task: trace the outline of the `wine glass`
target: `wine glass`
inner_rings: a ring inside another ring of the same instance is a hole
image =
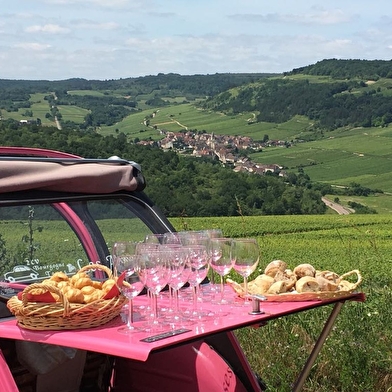
[[[133,300],[143,289],[144,285],[140,280],[138,275],[139,263],[139,257],[136,252],[137,242],[127,241],[129,242],[115,242],[112,249],[112,258],[114,274],[117,279],[116,284],[121,293],[128,299],[128,314],[126,327],[125,325],[117,330],[121,333],[128,334],[140,330],[133,325],[134,317]]]
[[[252,238],[244,238],[240,239],[233,239],[233,251],[234,261],[233,268],[237,273],[243,277],[244,281],[244,285],[245,303],[249,302],[248,293],[248,278],[256,269],[259,262],[260,256],[260,250],[256,239]]]
[[[212,315],[212,313],[208,311],[205,312],[198,309],[199,294],[199,290],[200,284],[206,277],[208,272],[209,267],[207,250],[205,246],[201,245],[187,245],[186,248],[188,256],[190,268],[188,282],[192,289],[193,300],[192,302],[193,306],[191,311],[192,312],[188,313],[190,319],[201,319],[208,315]]]
[[[140,260],[138,272],[140,279],[148,290],[149,290],[152,296],[153,318],[151,324],[146,326],[145,330],[150,331],[159,331],[163,329],[164,325],[158,317],[158,296],[162,289],[168,284],[170,277],[169,258],[170,254],[167,249],[163,249],[160,245],[157,249],[146,252],[142,252],[140,255]]]
[[[207,229],[202,231],[202,233],[206,234],[210,240],[214,239],[215,238],[221,238],[223,237],[223,233],[221,229],[214,228],[216,229]],[[215,289],[215,284],[214,269],[212,268],[211,267],[210,272],[209,279],[211,284],[211,288],[214,289]]]
[[[211,251],[210,266],[220,277],[220,291],[221,295],[220,302],[222,304],[228,303],[224,298],[224,276],[230,272],[234,265],[233,244],[233,240],[230,238],[212,238],[210,242]]]
[[[168,245],[171,254],[170,259],[170,277],[168,282],[170,293],[171,293],[170,300],[171,305],[167,317],[173,327],[175,327],[184,322],[184,317],[181,316],[179,301],[179,291],[185,284],[188,281],[191,269],[190,268],[187,249],[182,246],[174,245]]]

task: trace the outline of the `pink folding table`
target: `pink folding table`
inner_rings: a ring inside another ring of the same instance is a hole
[[[236,339],[233,331],[240,328],[252,326],[260,326],[271,320],[323,306],[331,306],[331,311],[307,361],[293,386],[292,391],[297,392],[301,390],[321,348],[329,334],[342,307],[346,301],[365,301],[365,296],[361,293],[353,293],[344,297],[321,300],[297,302],[276,302],[262,301],[261,306],[263,314],[250,314],[253,308],[246,306],[232,306],[228,313],[220,317],[220,309],[218,305],[209,305],[215,316],[206,321],[189,326],[187,331],[181,330],[179,334],[169,330],[157,340],[146,332],[140,332],[129,335],[120,334],[117,330],[122,323],[120,317],[100,327],[90,329],[55,331],[34,331],[20,328],[14,318],[6,319],[0,323],[0,337],[52,344],[113,355],[117,358],[115,369],[115,391],[153,391],[155,383],[160,383],[160,391],[169,391],[174,387],[181,391],[181,385],[188,385],[186,391],[200,391],[207,390],[202,379],[206,377],[211,382],[212,376],[216,378],[217,388],[208,390],[222,390],[222,380],[226,380],[229,384],[223,390],[232,391],[262,391],[260,385]],[[241,377],[235,381],[231,374],[237,370],[232,368],[240,368]],[[238,358],[231,361],[231,367],[227,366],[225,357]],[[135,299],[135,305],[144,301],[145,297],[141,296]],[[217,353],[222,360],[222,370],[218,366]],[[139,382],[144,384],[138,389]],[[206,375],[206,370],[212,373]]]

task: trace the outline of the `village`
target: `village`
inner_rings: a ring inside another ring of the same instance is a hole
[[[262,142],[254,141],[249,137],[245,136],[217,135],[213,133],[209,133],[189,130],[177,132],[171,132],[163,130],[158,130],[164,138],[157,142],[158,146],[164,150],[173,150],[181,154],[188,153],[195,157],[208,157],[212,159],[218,159],[224,166],[233,167],[234,172],[248,172],[254,174],[264,175],[267,173],[273,173],[282,176],[286,175],[283,167],[277,164],[266,164],[256,163],[250,160],[246,155],[250,152],[260,152],[262,149],[274,146],[288,147],[291,145],[287,141],[275,140],[267,140]],[[140,141],[139,144],[151,144],[151,141]]]

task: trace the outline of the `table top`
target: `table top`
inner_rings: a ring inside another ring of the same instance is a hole
[[[19,327],[15,318],[2,319],[0,326],[0,337],[21,340],[53,344],[114,355],[141,361],[146,361],[152,351],[195,340],[225,331],[232,331],[244,327],[261,325],[269,320],[327,305],[349,300],[353,301],[363,301],[365,296],[361,293],[355,293],[342,297],[322,300],[295,302],[274,302],[264,301],[260,303],[263,314],[250,314],[252,310],[252,304],[244,305],[243,300],[239,300],[232,292],[232,298],[234,302],[230,305],[219,305],[215,303],[207,303],[202,305],[214,315],[185,327],[187,331],[177,335],[172,334],[174,330],[169,327],[164,331],[165,335],[163,339],[146,341],[141,340],[162,333],[160,332],[147,332],[143,331],[125,335],[118,332],[119,327],[125,325],[119,316],[110,322],[99,327],[87,329],[54,331],[34,331]],[[146,296],[139,296],[134,301],[135,307],[146,304]]]

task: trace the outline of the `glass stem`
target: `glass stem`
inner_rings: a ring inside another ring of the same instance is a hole
[[[198,293],[198,285],[196,285],[192,287],[193,293],[193,310],[196,311],[197,311]]]
[[[209,272],[210,274],[210,282],[213,286],[215,283],[215,281],[214,272],[212,268],[211,267]]]
[[[224,282],[222,274],[220,278],[221,292],[221,302],[223,302],[224,298]]]
[[[129,299],[128,306],[128,315],[127,326],[128,328],[132,328],[133,326],[133,300],[131,299]]]
[[[248,281],[247,276],[244,276],[244,285],[245,297],[245,301],[246,301],[250,300],[248,298]]]
[[[179,296],[178,289],[174,289],[173,292],[174,308],[174,312],[175,316],[178,316],[180,312],[179,301]]]
[[[154,322],[157,322],[158,318],[158,295],[154,293],[152,293],[153,305]]]

